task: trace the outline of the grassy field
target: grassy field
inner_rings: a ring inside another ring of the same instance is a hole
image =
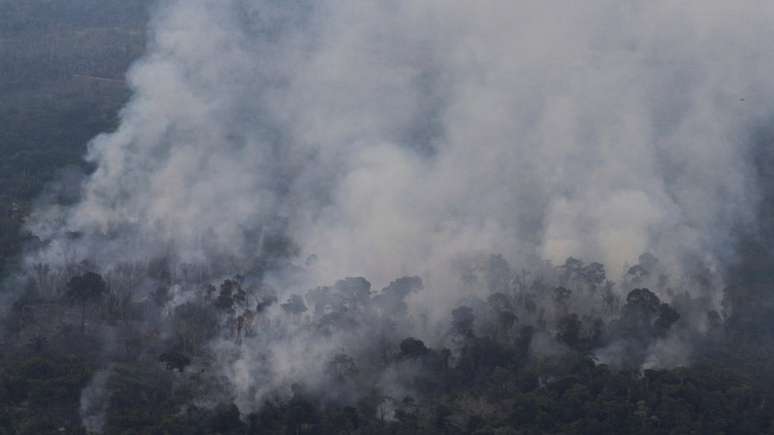
[[[88,171],[81,158],[91,137],[115,127],[118,112],[130,94],[123,79],[128,66],[144,52],[145,28],[151,0],[122,1],[108,0],[0,0],[0,268],[5,270],[22,246],[25,236],[22,231],[23,222],[32,202],[45,186],[66,168],[78,167]]]

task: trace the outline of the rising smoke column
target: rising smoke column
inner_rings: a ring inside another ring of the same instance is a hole
[[[122,112],[119,129],[93,139],[86,158],[98,168],[83,186],[82,200],[73,207],[39,209],[29,227],[49,245],[29,261],[92,261],[104,267],[123,261],[171,253],[180,261],[205,263],[221,257],[248,259],[261,255],[263,236],[278,226],[299,244],[302,256],[316,255],[311,281],[330,282],[344,276],[365,275],[379,286],[400,275],[421,274],[429,285],[420,303],[451,303],[454,284],[449,271],[454,258],[473,252],[499,252],[515,262],[544,258],[559,262],[571,255],[603,261],[614,276],[642,252],[651,251],[678,276],[687,258],[711,268],[733,256],[731,230],[738,225],[751,225],[756,199],[745,130],[768,114],[774,64],[764,42],[773,39],[774,6],[765,2],[671,1],[622,2],[598,0],[575,5],[555,1],[481,2],[412,1],[378,2],[219,0],[167,0],[155,12],[148,52],[128,73],[134,96]]]

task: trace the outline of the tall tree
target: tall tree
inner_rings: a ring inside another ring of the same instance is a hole
[[[81,311],[81,333],[85,333],[85,320],[87,307],[101,300],[107,291],[107,284],[100,274],[92,272],[88,272],[72,277],[67,283],[65,296],[71,303],[80,305]]]

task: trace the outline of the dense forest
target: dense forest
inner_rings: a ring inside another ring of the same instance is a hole
[[[484,288],[486,297],[471,297],[448,314],[448,325],[439,332],[443,347],[431,347],[406,332],[424,321],[408,314],[406,299],[424,290],[421,278],[401,277],[377,292],[365,278],[348,278],[279,300],[272,288],[261,282],[260,273],[227,279],[214,285],[210,270],[174,270],[162,259],[146,264],[128,265],[105,276],[90,271],[88,264],[74,265],[71,270],[54,270],[41,265],[7,315],[2,374],[3,427],[6,433],[114,433],[121,434],[406,433],[513,434],[576,433],[686,434],[695,433],[762,434],[772,431],[774,375],[770,365],[771,337],[747,329],[748,313],[736,313],[723,323],[719,312],[695,310],[703,303],[684,295],[668,305],[647,288],[633,288],[624,299],[616,297],[602,267],[575,259],[540,273],[516,272],[498,255],[476,263],[466,276],[472,288]],[[675,346],[692,346],[690,364],[669,370],[646,368],[659,343],[668,336],[684,339]],[[263,350],[290,347],[287,366],[302,370],[299,380],[274,380]],[[645,254],[620,285],[631,288],[648,281],[657,271],[657,259]],[[239,385],[239,374],[221,368],[252,364],[254,384]],[[154,289],[143,301],[133,297],[130,289],[149,278]],[[706,330],[695,330],[689,317],[703,317]],[[319,349],[337,349],[323,360],[316,360]],[[241,401],[251,397],[263,398],[257,407]],[[579,308],[582,301],[593,301],[594,307]],[[254,410],[241,413],[237,403]]]
[[[725,266],[722,310],[682,288],[709,286],[709,273],[699,268],[686,282],[671,278],[659,258],[644,252],[619,280],[593,259],[567,258],[563,263],[511,264],[499,255],[475,255],[459,267],[459,279],[470,295],[439,313],[415,313],[408,302],[425,294],[420,276],[397,277],[383,288],[374,288],[367,277],[347,277],[287,295],[266,277],[277,270],[291,282],[313,258],[300,259],[297,245],[282,232],[262,236],[263,255],[246,263],[227,258],[220,264],[193,264],[162,256],[101,269],[88,262],[22,264],[23,253],[40,242],[23,227],[37,201],[65,204],[78,200],[80,181],[94,169],[82,159],[90,139],[117,126],[119,111],[131,94],[123,75],[144,50],[150,1],[88,0],[0,0],[0,275],[3,281],[0,296],[0,434],[493,434],[774,434],[774,326],[773,265],[774,135],[761,126],[749,139],[756,143],[757,182],[764,187],[758,216],[762,228],[739,230],[732,242],[739,255]]]

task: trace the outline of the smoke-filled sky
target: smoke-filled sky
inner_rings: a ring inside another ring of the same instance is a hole
[[[252,258],[260,255],[266,233],[284,231],[301,247],[300,261],[314,254],[309,269],[316,281],[329,282],[344,276],[366,275],[378,288],[399,275],[418,274],[440,289],[455,258],[476,253],[500,253],[516,263],[544,258],[559,263],[570,255],[603,262],[614,277],[648,250],[678,274],[687,261],[713,267],[733,257],[733,229],[753,226],[757,195],[749,146],[749,128],[767,117],[774,92],[773,3],[765,1],[527,1],[390,1],[166,0],[153,13],[148,52],[127,75],[134,95],[123,111],[119,128],[92,141],[87,158],[97,169],[84,183],[81,202],[67,208],[41,207],[29,227],[52,245],[43,255],[68,260],[87,258],[101,265],[170,252],[182,262],[206,262],[217,256]]]

